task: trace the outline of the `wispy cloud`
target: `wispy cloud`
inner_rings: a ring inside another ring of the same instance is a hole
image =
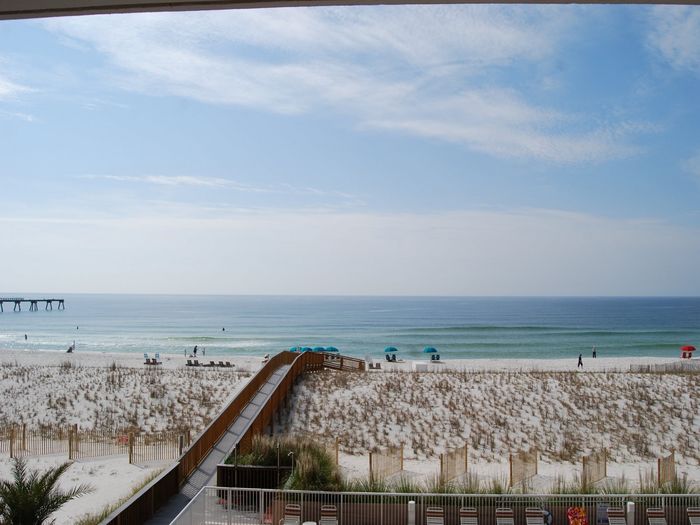
[[[121,182],[141,183],[152,184],[162,186],[189,186],[213,188],[221,188],[232,189],[240,191],[257,192],[266,192],[271,191],[265,188],[253,186],[222,178],[208,177],[186,176],[146,175],[141,176],[119,175],[83,175],[78,178],[97,180],[97,179]]]
[[[687,172],[694,176],[698,183],[700,183],[700,149],[694,155],[682,162],[682,168]]]
[[[363,202],[356,196],[350,193],[333,190],[329,190],[306,186],[302,187],[286,183],[274,185],[260,186],[242,183],[228,178],[182,175],[121,175],[99,174],[78,175],[79,179],[96,180],[103,180],[139,184],[147,184],[168,187],[194,187],[229,190],[240,192],[268,194],[282,194],[305,195],[320,197],[334,197],[359,205]]]
[[[36,117],[31,114],[21,112],[13,111],[0,110],[0,118],[6,118],[17,119],[21,120],[25,122],[32,123],[36,121]]]
[[[31,90],[28,87],[12,81],[7,77],[3,75],[2,71],[0,71],[0,101],[9,99],[15,97],[21,93],[26,92]]]
[[[652,27],[648,37],[648,43],[651,49],[674,68],[680,70],[689,70],[700,75],[700,10],[695,6],[655,6],[651,12],[650,20]]]
[[[113,67],[110,80],[125,89],[186,97],[208,103],[243,106],[287,114],[331,110],[343,113],[363,127],[375,127],[457,142],[471,149],[495,156],[534,158],[554,162],[592,162],[628,156],[637,150],[627,142],[640,131],[613,124],[602,126],[585,116],[528,103],[524,94],[491,85],[489,74],[516,64],[535,64],[554,58],[576,22],[577,7],[428,6],[386,6],[368,8],[321,8],[226,11],[222,12],[57,19],[44,22],[51,30],[89,45],[106,56]]]

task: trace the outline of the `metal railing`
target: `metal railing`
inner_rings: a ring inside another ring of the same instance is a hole
[[[205,525],[224,524],[231,525],[272,524],[277,525],[284,516],[285,506],[290,503],[299,504],[302,512],[301,521],[319,521],[321,505],[335,505],[339,525],[425,525],[427,507],[441,507],[444,511],[445,525],[458,525],[460,507],[476,507],[479,525],[496,525],[496,508],[507,507],[514,509],[514,525],[526,525],[525,508],[536,507],[543,509],[548,523],[550,514],[554,524],[566,524],[568,507],[584,507],[589,525],[608,524],[606,507],[623,507],[628,510],[627,525],[647,525],[646,508],[659,507],[664,510],[668,525],[688,525],[687,508],[700,506],[700,495],[638,495],[634,494],[612,495],[554,495],[502,494],[498,495],[377,493],[348,493],[205,487],[173,521],[171,525]]]

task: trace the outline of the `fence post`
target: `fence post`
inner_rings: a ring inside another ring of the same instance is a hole
[[[129,464],[133,464],[133,457],[134,439],[134,435],[131,431],[128,435],[128,452]]]
[[[369,474],[370,484],[372,484],[374,480],[373,475],[373,455],[371,451],[369,454]]]
[[[26,423],[23,423],[22,426],[22,445],[21,449],[26,451],[27,450],[26,445]]]
[[[415,501],[411,500],[408,502],[407,523],[409,525],[415,525],[415,509],[416,505]]]
[[[635,525],[635,503],[633,502],[627,502],[626,513],[626,515],[627,525]]]
[[[14,458],[14,432],[15,434],[14,426],[10,426],[10,444],[9,448],[10,452],[10,458]]]
[[[78,428],[77,424],[74,424],[71,429],[73,436],[72,445],[73,443],[72,457],[69,459],[75,459],[77,456],[79,452],[79,443]]]
[[[179,434],[178,437],[178,457],[183,455],[182,454],[184,449],[185,435],[183,434]]]
[[[68,456],[69,460],[73,460],[73,435],[72,428],[68,428]]]
[[[404,469],[404,446],[402,443],[400,448],[401,452],[400,465],[400,470],[403,471]]]
[[[444,455],[442,452],[439,457],[440,461],[440,475],[439,480],[440,478],[440,483],[443,484],[445,483],[444,460]],[[411,502],[409,502],[409,509],[410,511],[410,506]]]
[[[337,467],[339,464],[339,437],[336,436],[335,441],[335,463]]]
[[[512,487],[513,485],[513,462],[512,453],[510,453],[509,456],[509,486]]]
[[[263,523],[264,521],[265,503],[263,499],[264,497],[264,493],[262,489],[260,489],[259,494],[259,515],[260,523]]]

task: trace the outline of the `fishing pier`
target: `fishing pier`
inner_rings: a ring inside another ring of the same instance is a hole
[[[45,310],[53,310],[53,303],[57,303],[57,310],[65,310],[64,298],[51,298],[31,299],[12,297],[8,298],[0,297],[0,312],[4,312],[4,303],[13,303],[13,311],[22,311],[22,303],[29,303],[29,311],[38,311],[38,303],[42,302],[45,303]]]

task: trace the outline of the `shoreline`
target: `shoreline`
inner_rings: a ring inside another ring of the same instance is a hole
[[[409,359],[395,363],[386,361],[383,357],[371,357],[371,362],[382,364],[379,371],[410,371],[414,370],[430,372],[443,371],[473,372],[488,371],[511,371],[532,372],[545,371],[572,372],[600,372],[607,371],[630,372],[630,365],[650,365],[680,363],[681,359],[677,357],[653,357],[639,356],[583,358],[583,368],[577,368],[577,355],[567,359],[555,358],[522,359],[516,358],[482,359],[446,359],[435,362],[428,359]],[[12,365],[60,366],[68,362],[76,366],[97,367],[108,367],[114,363],[118,366],[134,368],[145,367],[143,354],[120,352],[109,352],[77,351],[73,353],[57,351],[0,349],[0,365]],[[229,356],[198,356],[199,363],[230,361],[237,369],[255,372],[263,365],[262,356],[251,355]],[[160,353],[161,364],[157,368],[175,369],[186,366],[187,359],[195,359],[180,353]],[[699,362],[698,358],[684,362]],[[156,354],[148,353],[150,359]]]

